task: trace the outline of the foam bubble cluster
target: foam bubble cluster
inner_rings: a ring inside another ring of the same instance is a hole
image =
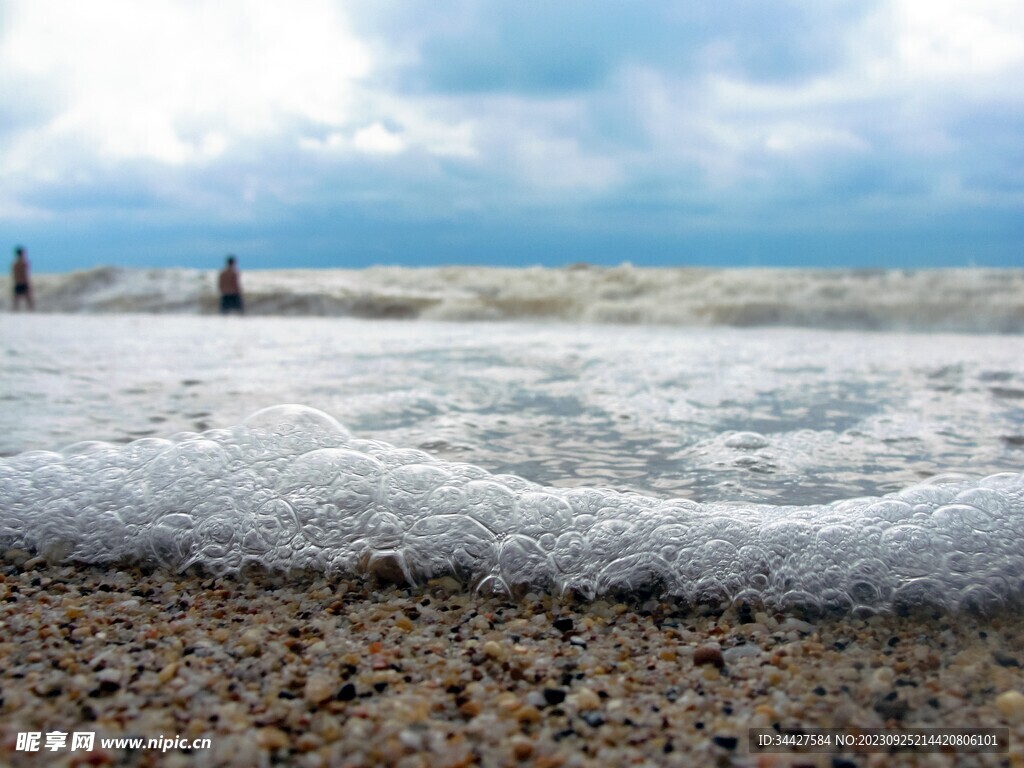
[[[551,489],[511,475],[493,475],[475,466],[440,461],[423,452],[355,438],[331,416],[300,406],[279,406],[259,412],[235,428],[141,440],[122,446],[93,442],[75,444],[60,452],[30,452],[0,461],[0,541],[37,550],[50,559],[99,563],[130,560],[182,569],[197,564],[217,572],[235,572],[252,563],[269,569],[388,574],[415,584],[448,573],[482,588],[510,591],[525,585],[594,596],[616,590],[650,590],[693,602],[744,601],[773,608],[873,611],[908,605],[987,611],[1018,603],[1024,590],[1024,475],[1006,473],[979,480],[951,476],[880,498],[851,499],[823,506],[785,507],[661,500],[603,489]]]

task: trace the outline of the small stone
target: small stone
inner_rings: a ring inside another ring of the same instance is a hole
[[[902,721],[911,708],[907,702],[899,698],[894,691],[885,696],[878,698],[872,708],[882,717],[887,720]]]
[[[495,641],[487,641],[482,648],[483,653],[488,657],[495,660],[503,660],[505,656],[505,650],[500,644]]]
[[[1017,722],[1024,720],[1024,694],[1015,690],[1010,690],[999,695],[996,699],[996,707],[1003,716],[1009,720]]]
[[[564,689],[554,688],[548,688],[543,691],[543,697],[547,704],[554,706],[563,703],[566,697],[566,692]]]
[[[500,712],[506,714],[511,714],[517,712],[522,706],[522,701],[515,693],[507,692],[498,696],[495,702],[496,709]]]
[[[13,565],[20,567],[31,557],[30,553],[25,550],[16,548],[6,549],[4,556],[4,560]]]
[[[311,752],[320,748],[323,744],[323,740],[316,734],[309,732],[298,736],[295,742],[295,749],[301,752]]]
[[[516,737],[512,743],[513,755],[517,760],[522,761],[529,759],[532,756],[534,747],[530,740],[523,737]]]
[[[752,643],[742,645],[736,646],[726,649],[723,653],[723,660],[727,663],[731,663],[743,658],[758,656],[762,653],[759,646]]]
[[[221,627],[214,629],[210,636],[218,643],[223,644],[230,640],[231,634],[227,628]]]
[[[177,673],[178,666],[177,662],[171,662],[163,667],[158,674],[158,681],[162,684],[169,682]]]
[[[399,739],[406,748],[411,751],[422,751],[424,744],[424,740],[423,733],[416,729],[410,728],[402,730],[399,734]]]
[[[735,750],[738,744],[738,740],[737,737],[731,736],[713,736],[713,742],[718,746],[728,750]]]
[[[257,741],[259,745],[265,749],[270,750],[278,749],[288,746],[289,740],[288,735],[278,728],[269,726],[260,729],[257,733]]]
[[[693,661],[696,666],[710,665],[720,669],[724,667],[724,658],[721,650],[714,646],[703,646],[697,648],[694,653]]]
[[[102,684],[115,684],[119,687],[122,675],[120,670],[113,668],[108,668],[100,671],[96,674],[97,680]]]
[[[59,696],[63,691],[63,684],[64,676],[59,674],[54,674],[44,678],[38,682],[33,687],[33,691],[37,694],[44,697],[52,697]]]
[[[459,705],[459,713],[466,717],[471,718],[476,717],[482,710],[482,706],[476,701],[471,699]]]
[[[584,687],[579,690],[575,696],[575,702],[578,710],[583,711],[598,710],[601,705],[601,699],[592,689]]]
[[[462,585],[456,578],[449,576],[443,576],[431,580],[427,583],[430,587],[450,592],[458,592],[462,589]]]
[[[1018,668],[1022,666],[1016,657],[1013,657],[997,651],[993,653],[993,657],[997,664],[1003,667],[1011,667]]]
[[[347,701],[351,701],[356,698],[356,690],[354,684],[350,683],[345,683],[338,692],[336,698],[340,701],[346,702]]]
[[[572,631],[574,627],[574,623],[573,618],[563,617],[556,619],[553,623],[553,627],[557,630],[564,633]]]
[[[520,708],[516,712],[516,719],[522,722],[536,723],[541,721],[542,716],[539,710],[535,707],[531,705],[527,705]]]
[[[334,681],[328,677],[322,674],[314,674],[307,679],[304,689],[304,697],[306,701],[312,704],[319,704],[331,697],[335,690]]]

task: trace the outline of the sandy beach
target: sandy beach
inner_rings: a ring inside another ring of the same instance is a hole
[[[1024,765],[1024,633],[1020,617],[932,616],[805,619],[739,608],[694,610],[656,599],[577,601],[534,592],[509,599],[475,594],[448,577],[416,589],[374,581],[252,571],[226,578],[124,567],[52,566],[24,551],[8,550],[0,577],[1,763],[16,765],[318,766],[621,765],[853,766],[858,765]],[[1010,754],[749,754],[748,728],[777,726],[784,728],[1010,727]],[[95,732],[95,750],[19,751],[18,733]],[[209,749],[102,748],[100,738],[209,739]]]

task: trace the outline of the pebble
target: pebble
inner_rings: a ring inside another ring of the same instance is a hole
[[[582,687],[575,695],[574,701],[578,710],[583,711],[598,710],[601,705],[601,699],[594,691],[586,687]]]
[[[1016,690],[1010,690],[999,695],[996,699],[996,706],[999,711],[1008,721],[1019,722],[1024,721],[1024,694]]]
[[[491,659],[500,660],[504,659],[505,655],[505,651],[502,645],[495,641],[488,641],[483,646],[482,650],[485,655]]]
[[[332,696],[337,689],[335,682],[328,676],[320,674],[314,674],[308,678],[304,687],[304,697],[306,701],[312,704],[319,704]]]
[[[722,651],[723,663],[732,663],[742,658],[758,656],[762,653],[761,649],[757,645],[751,644],[746,644],[729,648]]]
[[[702,646],[695,649],[693,657],[693,663],[697,666],[710,665],[719,669],[723,668],[725,664],[723,654],[720,648],[713,646]]]

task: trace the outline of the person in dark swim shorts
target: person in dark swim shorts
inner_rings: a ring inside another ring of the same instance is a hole
[[[29,310],[34,310],[34,303],[29,275],[29,264],[25,256],[25,249],[19,245],[15,250],[15,260],[12,265],[11,271],[13,287],[13,309],[17,311],[22,301],[26,302]]]
[[[239,272],[236,265],[236,260],[233,255],[229,255],[226,260],[226,265],[219,275],[218,284],[221,295],[220,310],[222,314],[236,313],[243,314],[244,310]]]

